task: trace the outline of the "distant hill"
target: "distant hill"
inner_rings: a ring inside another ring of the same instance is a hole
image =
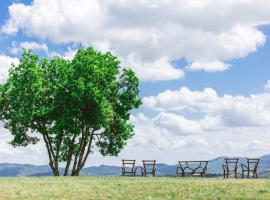
[[[46,165],[42,166],[38,166],[27,164],[17,164],[3,163],[1,164],[0,165],[0,176],[48,176],[52,175],[51,170],[50,172],[50,167]]]
[[[45,165],[44,166],[40,166],[25,164],[20,164],[0,163],[0,176],[4,177],[7,176],[11,177],[22,176],[51,176],[52,174],[49,166]],[[121,167],[115,166],[101,165],[99,166],[87,167],[81,170],[81,175],[102,176],[119,176],[121,173]],[[209,161],[208,168],[208,172],[209,176],[214,176],[222,174],[222,164],[224,160],[224,157],[218,157]],[[261,157],[258,171],[260,177],[266,178],[270,178],[270,155],[265,155]],[[159,163],[157,167],[158,176],[176,176],[176,167],[179,165],[170,165]],[[246,159],[245,157],[240,158],[240,163],[245,163]],[[63,168],[59,170],[63,173]],[[136,173],[139,175],[139,171]]]

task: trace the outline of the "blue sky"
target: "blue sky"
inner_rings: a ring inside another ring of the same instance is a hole
[[[154,158],[162,162],[173,163],[180,159],[209,159],[219,155],[256,156],[267,154],[267,146],[270,141],[270,81],[270,58],[269,54],[270,50],[270,3],[266,0],[254,1],[210,1],[197,0],[141,1],[131,2],[115,0],[107,1],[99,0],[91,1],[81,0],[77,1],[71,0],[67,3],[63,0],[16,0],[0,0],[0,81],[4,82],[7,76],[7,71],[11,62],[17,63],[21,53],[21,48],[32,48],[34,52],[42,56],[51,58],[55,55],[59,55],[71,60],[79,45],[86,46],[92,46],[101,51],[112,51],[122,61],[123,65],[131,67],[137,74],[141,80],[140,87],[143,106],[138,110],[134,111],[131,121],[135,126],[136,134],[118,158],[107,157],[103,158],[97,153],[93,153],[88,165],[112,163],[118,164],[120,158]],[[0,154],[0,158],[7,162],[34,163],[42,164],[48,162],[44,156],[45,150],[42,143],[37,147],[17,148],[16,153],[22,155],[19,159],[14,156],[14,150],[6,143],[9,139],[9,133],[3,127],[2,142],[5,148]],[[31,153],[33,157],[27,158],[26,153]]]

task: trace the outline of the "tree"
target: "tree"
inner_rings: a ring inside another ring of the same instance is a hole
[[[120,61],[109,52],[105,53],[98,52],[91,48],[84,49],[79,49],[72,61],[69,61],[57,56],[50,60],[45,58],[41,58],[30,51],[24,51],[21,57],[19,65],[12,65],[7,82],[0,86],[0,118],[4,123],[5,127],[9,129],[13,137],[11,143],[14,147],[19,146],[26,146],[30,144],[35,144],[40,140],[44,140],[48,154],[49,160],[49,164],[55,176],[60,176],[59,163],[65,163],[65,169],[63,173],[66,176],[70,174],[73,176],[79,175],[80,171],[84,166],[88,157],[92,150],[95,144],[103,156],[110,155],[116,157],[125,145],[127,140],[131,138],[134,134],[133,127],[129,121],[131,110],[139,107],[141,103],[138,86],[139,82],[133,70],[120,67]]]

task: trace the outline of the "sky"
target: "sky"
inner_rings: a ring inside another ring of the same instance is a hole
[[[156,159],[159,163],[176,164],[178,160],[210,159],[220,156],[244,156],[255,157],[270,153],[270,0],[134,0],[9,0],[0,0],[0,84],[6,81],[11,63],[18,64],[22,48],[29,49],[43,57],[51,58],[57,55],[71,60],[79,47],[91,46],[102,52],[110,51],[120,59],[122,67],[129,67],[135,71],[140,80],[140,94],[143,104],[139,109],[133,111],[130,121],[135,127],[135,136],[127,142],[126,146],[118,157],[102,157],[96,149],[87,162],[88,166],[104,164],[111,165],[120,165],[121,158],[141,160],[146,159]],[[14,149],[8,143],[11,134],[0,123],[0,162],[43,164],[47,164],[48,160],[45,147],[41,141],[38,145]]]

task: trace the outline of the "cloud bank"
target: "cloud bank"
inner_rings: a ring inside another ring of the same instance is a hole
[[[215,72],[227,70],[230,66],[229,61],[245,57],[256,50],[265,43],[265,36],[257,27],[270,23],[270,2],[266,0],[247,0],[235,1],[207,0],[203,1],[199,0],[159,0],[155,1],[147,0],[130,1],[124,0],[67,0],[35,0],[29,5],[14,2],[9,8],[10,17],[2,28],[2,33],[13,34],[21,30],[27,34],[36,36],[42,39],[47,39],[55,43],[81,43],[85,45],[91,45],[100,50],[111,50],[122,59],[123,63],[133,68],[143,81],[174,80],[184,78],[184,71],[178,67],[172,66],[171,61],[177,59],[184,58],[188,64],[187,68],[193,71],[203,70],[209,72]]]

